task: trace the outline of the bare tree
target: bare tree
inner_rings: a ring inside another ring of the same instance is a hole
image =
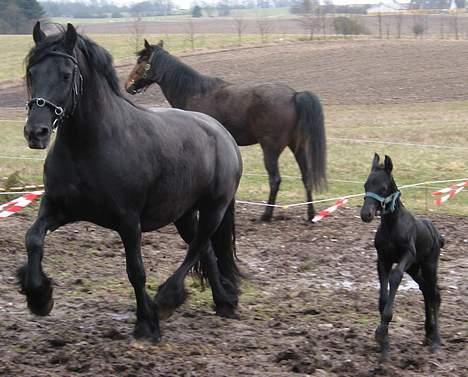
[[[247,24],[245,20],[242,15],[238,15],[233,18],[233,20],[235,24],[236,30],[237,32],[239,45],[242,45],[242,35],[247,26]]]
[[[312,13],[306,13],[308,14],[303,14],[299,17],[298,21],[306,32],[307,33],[310,40],[313,40],[315,31],[318,29],[320,23],[320,19]]]
[[[377,15],[378,23],[378,34],[380,39],[382,39],[382,13],[379,11]]]
[[[396,16],[396,34],[398,39],[402,38],[401,37],[402,28],[403,24],[404,17],[402,12],[398,12],[398,13]]]
[[[185,31],[187,36],[186,39],[190,44],[191,45],[191,49],[194,50],[195,48],[195,38],[196,40],[195,31],[195,25],[192,19],[188,19],[187,23],[185,27]]]
[[[141,14],[137,12],[132,14],[130,18],[130,22],[129,26],[130,30],[130,45],[134,48],[135,52],[139,51],[143,45],[143,37],[145,30],[145,26]]]
[[[268,39],[268,35],[272,32],[273,28],[273,23],[265,17],[260,17],[258,15],[256,20],[259,31],[261,37],[262,43],[266,43]]]
[[[458,15],[457,13],[453,13],[450,18],[451,24],[451,28],[455,36],[455,39],[458,40],[459,38],[459,22]]]

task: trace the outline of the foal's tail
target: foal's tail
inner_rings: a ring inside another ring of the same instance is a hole
[[[323,110],[319,98],[308,90],[303,92],[297,92],[295,96],[296,110],[298,114],[296,149],[295,153],[304,153],[305,155],[307,173],[305,179],[307,187],[319,190],[326,187],[326,141]]]
[[[223,278],[228,280],[231,287],[237,294],[239,290],[240,273],[236,263],[236,246],[235,223],[235,199],[233,199],[227,209],[223,219],[220,225],[211,239],[212,244],[217,260],[218,267]]]

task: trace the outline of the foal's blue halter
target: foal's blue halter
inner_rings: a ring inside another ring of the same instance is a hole
[[[370,197],[371,198],[379,202],[382,208],[382,214],[392,213],[395,211],[396,207],[396,202],[401,195],[400,191],[397,191],[386,197],[383,197],[375,193],[371,192],[366,192],[364,196],[364,198]]]

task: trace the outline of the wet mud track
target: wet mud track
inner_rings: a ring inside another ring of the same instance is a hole
[[[282,212],[270,225],[256,221],[260,212],[250,207],[237,206],[237,231],[239,264],[245,275],[240,306],[241,320],[222,319],[214,315],[209,288],[202,292],[196,280],[188,279],[186,284],[190,294],[187,302],[168,320],[161,323],[163,341],[156,345],[134,340],[131,335],[135,318],[133,291],[126,277],[123,249],[117,234],[84,222],[64,227],[47,237],[43,269],[55,280],[55,306],[50,316],[41,318],[30,315],[15,283],[14,272],[25,260],[24,235],[35,215],[34,209],[0,222],[0,375],[11,376],[353,376],[468,376],[468,299],[468,218],[434,214],[432,218],[448,241],[440,259],[439,281],[442,297],[440,324],[443,344],[439,353],[433,355],[422,344],[424,336],[424,314],[422,296],[407,276],[397,296],[394,318],[390,328],[391,362],[380,365],[373,335],[378,322],[376,256],[372,241],[378,223],[364,224],[357,217],[359,208],[346,208],[315,225],[304,223],[302,210]],[[172,226],[145,235],[143,239],[143,250],[150,292],[172,272],[185,255],[185,246]]]

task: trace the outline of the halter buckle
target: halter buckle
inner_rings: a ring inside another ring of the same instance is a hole
[[[44,107],[46,104],[46,100],[42,98],[37,98],[36,101],[36,105],[39,107]]]
[[[55,110],[55,114],[58,116],[62,116],[64,113],[64,109],[61,107],[56,107]]]

